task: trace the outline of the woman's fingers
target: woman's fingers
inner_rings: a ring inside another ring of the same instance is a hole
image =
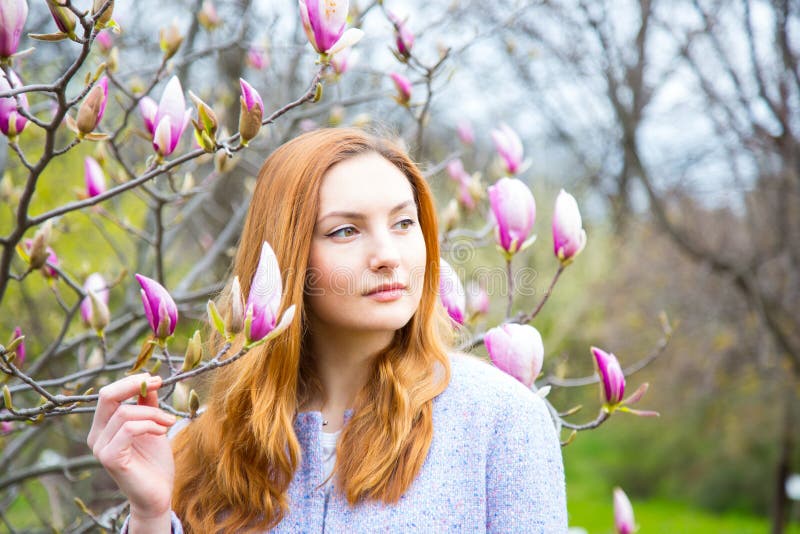
[[[130,450],[135,439],[138,437],[148,434],[158,436],[166,434],[168,427],[159,424],[151,420],[132,420],[124,423],[105,447],[97,451],[95,455],[104,467],[112,472],[124,470],[130,465],[129,461],[132,457]]]
[[[119,405],[117,409],[108,421],[105,427],[100,434],[95,440],[92,450],[95,455],[107,445],[127,422],[136,421],[149,420],[163,426],[168,427],[176,422],[176,418],[160,409],[155,407],[144,405],[123,404]]]
[[[148,401],[151,392],[155,393],[162,381],[160,376],[152,376],[146,373],[141,373],[126,377],[104,387],[99,392],[98,402],[87,441],[89,447],[93,449],[96,442],[109,420],[124,401],[141,393],[141,383],[145,382],[148,393]]]

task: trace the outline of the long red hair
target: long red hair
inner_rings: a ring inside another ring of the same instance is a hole
[[[213,372],[206,412],[175,437],[173,445],[177,472],[172,504],[188,532],[200,533],[246,529],[263,530],[277,525],[288,512],[287,490],[301,459],[301,447],[292,425],[299,408],[319,384],[305,349],[306,315],[304,304],[305,276],[313,231],[319,208],[319,190],[324,175],[334,164],[357,155],[375,151],[402,171],[412,185],[426,247],[427,259],[420,305],[411,320],[396,333],[391,344],[374,361],[371,379],[358,395],[351,420],[344,429],[337,447],[336,484],[352,505],[366,498],[394,504],[410,486],[423,466],[433,435],[432,400],[447,387],[450,375],[447,351],[452,342],[450,323],[438,297],[439,263],[438,232],[433,195],[419,169],[400,148],[388,141],[355,129],[324,129],[305,134],[279,147],[265,162],[259,174],[233,268],[246,295],[257,266],[262,242],[269,241],[283,270],[284,295],[281,308],[297,305],[295,320],[285,332],[234,363]]]

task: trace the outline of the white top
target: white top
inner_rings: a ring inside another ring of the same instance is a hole
[[[324,471],[324,476],[326,480],[329,477],[333,471],[336,457],[336,447],[338,439],[341,434],[341,428],[339,431],[331,433],[322,431],[320,437],[322,449],[322,456]],[[326,485],[327,486],[331,485],[331,480],[327,480]]]

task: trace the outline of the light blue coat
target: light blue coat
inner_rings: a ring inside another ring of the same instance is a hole
[[[434,435],[427,458],[417,478],[397,504],[387,505],[380,502],[367,502],[351,507],[340,493],[319,487],[324,480],[320,438],[322,420],[320,412],[299,413],[294,426],[303,451],[302,462],[289,488],[290,513],[271,531],[277,533],[356,533],[391,532],[404,533],[483,532],[559,534],[567,531],[565,484],[560,446],[545,402],[513,378],[484,362],[470,356],[452,356],[451,361],[451,383],[433,402]],[[183,534],[179,518],[173,514],[173,534]],[[121,532],[127,533],[127,521]]]

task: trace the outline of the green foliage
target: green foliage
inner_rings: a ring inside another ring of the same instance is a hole
[[[701,534],[716,533],[759,534],[769,531],[769,521],[765,516],[739,511],[731,511],[715,513],[704,510],[690,493],[684,493],[683,499],[676,491],[651,490],[652,486],[662,488],[658,480],[670,474],[662,468],[653,473],[642,459],[653,446],[658,446],[657,440],[644,441],[641,428],[634,428],[629,434],[639,437],[638,445],[642,455],[632,455],[629,449],[619,447],[618,439],[622,429],[638,425],[626,425],[617,420],[618,425],[601,427],[598,431],[580,434],[576,440],[564,450],[565,468],[568,482],[567,491],[570,526],[583,527],[591,534],[613,534],[612,490],[614,486],[623,487],[631,498],[640,534]],[[795,514],[796,519],[787,530],[787,534],[800,534],[800,509],[796,505]],[[745,490],[749,493],[764,493],[755,490],[761,486],[751,486]],[[665,436],[670,433],[659,429],[660,435]],[[649,477],[651,485],[642,484]],[[682,489],[691,490],[689,484]]]

